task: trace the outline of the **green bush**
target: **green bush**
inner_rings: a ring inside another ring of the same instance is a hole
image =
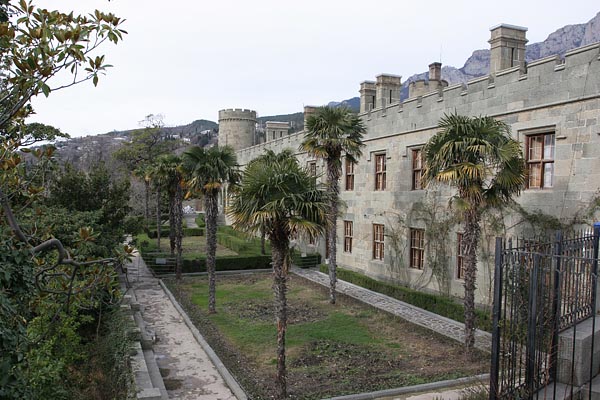
[[[198,215],[195,220],[195,221],[199,228],[200,226],[201,228],[206,226],[205,221],[205,215],[203,214],[198,214]]]
[[[338,278],[368,289],[394,298],[405,302],[434,313],[460,322],[464,322],[464,306],[455,302],[452,298],[444,296],[422,292],[401,286],[376,280],[359,273],[337,267],[337,276]],[[477,321],[476,324],[479,329],[491,331],[492,327],[491,319],[489,314],[480,310],[476,310]],[[321,272],[327,273],[327,265],[320,265]]]
[[[295,252],[292,256],[292,263],[297,266],[303,268],[313,268],[321,263],[321,254],[317,253],[313,254],[308,254],[303,257],[300,253]]]
[[[202,228],[184,228],[183,231],[183,233],[185,237],[198,236],[203,236],[204,234],[204,229]]]
[[[151,239],[156,239],[157,237],[157,230],[155,229],[149,229],[147,233],[148,237]],[[170,230],[171,229],[162,227],[161,230],[161,238],[168,238],[169,236]]]

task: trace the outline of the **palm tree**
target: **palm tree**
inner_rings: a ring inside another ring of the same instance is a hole
[[[474,295],[476,286],[477,248],[480,237],[480,224],[482,213],[486,207],[497,207],[509,203],[514,196],[519,194],[525,183],[525,166],[520,143],[511,138],[509,126],[490,117],[472,117],[450,114],[443,117],[438,124],[439,131],[427,143],[423,149],[423,155],[425,166],[423,180],[425,184],[435,181],[457,187],[455,201],[462,213],[464,226],[463,249],[465,264],[464,286],[465,290],[464,304],[465,310],[465,344],[469,354],[474,347],[475,309]]]
[[[273,163],[278,162],[290,157],[295,157],[291,149],[283,149],[280,153],[276,153],[270,149],[266,149],[264,153],[260,156],[252,160],[249,164],[256,163],[261,163],[264,165],[268,166]],[[260,227],[261,249],[261,254],[266,255],[266,250],[265,241],[266,233],[264,227]]]
[[[225,184],[235,186],[239,179],[238,165],[234,150],[230,146],[218,147],[213,147],[207,150],[201,147],[195,146],[183,153],[184,166],[191,178],[189,183],[192,189],[200,191],[204,197],[205,203],[206,241],[206,265],[209,278],[209,313],[216,313],[216,307],[215,288],[216,286],[215,277],[217,240],[216,236],[218,209],[218,196]]]
[[[316,112],[307,119],[306,126],[307,133],[300,147],[303,150],[316,157],[325,159],[326,163],[328,189],[331,194],[328,214],[327,237],[329,260],[330,294],[330,303],[334,305],[336,300],[335,289],[337,280],[336,273],[337,263],[336,259],[337,243],[337,222],[339,203],[339,179],[342,173],[342,154],[349,162],[356,163],[362,152],[360,148],[364,146],[362,139],[365,129],[364,125],[359,117],[346,108],[319,107]]]
[[[249,163],[244,173],[241,187],[233,196],[228,213],[233,222],[233,228],[257,234],[262,228],[271,242],[274,289],[276,304],[277,342],[277,377],[278,397],[282,399],[287,395],[285,355],[285,338],[287,326],[287,275],[290,263],[290,252],[289,248],[290,238],[293,234],[303,234],[313,238],[322,233],[328,206],[328,193],[321,190],[313,177],[301,168],[293,155],[272,160],[259,160]]]
[[[167,191],[169,195],[169,212],[170,240],[171,254],[176,253],[176,279],[181,280],[181,262],[182,248],[183,226],[183,209],[182,205],[183,197],[183,188],[185,184],[183,177],[183,172],[180,157],[170,154],[158,157],[154,171],[157,180]]]

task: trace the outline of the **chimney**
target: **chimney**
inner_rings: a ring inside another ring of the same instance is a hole
[[[435,62],[429,65],[429,81],[440,81],[441,79],[441,70],[442,64],[438,62]]]
[[[380,107],[384,107],[392,103],[400,102],[401,76],[386,74],[381,74],[376,77],[376,108]]]
[[[360,113],[367,112],[375,107],[376,93],[376,86],[375,82],[371,81],[365,81],[360,84]]]
[[[492,38],[489,40],[491,53],[490,56],[490,74],[493,75],[497,72],[506,69],[518,66],[524,70],[525,66],[525,53],[527,40],[526,37],[527,28],[506,24],[501,24],[490,28]]]

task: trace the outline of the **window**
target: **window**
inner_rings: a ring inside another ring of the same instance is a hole
[[[555,137],[555,133],[542,134],[527,136],[526,149],[528,176],[527,188],[549,188],[553,186],[554,164],[554,157]]]
[[[350,160],[346,158],[345,161],[345,190],[350,191],[354,190],[354,166],[355,164]]]
[[[456,265],[456,275],[457,279],[464,279],[464,262],[463,233],[457,233],[457,242]]]
[[[386,154],[376,154],[375,157],[375,190],[386,190]]]
[[[308,166],[309,172],[311,176],[316,177],[317,175],[317,166],[316,162],[309,162]]]
[[[384,260],[384,225],[380,224],[373,224],[373,258],[377,260]]]
[[[421,270],[423,269],[424,261],[424,242],[425,230],[421,229],[410,228],[410,267]]]
[[[421,149],[412,149],[412,190],[419,190],[423,189],[422,184],[423,167],[422,158],[422,153]]]
[[[353,222],[351,221],[344,221],[344,252],[349,253],[353,252],[352,251],[353,228]]]

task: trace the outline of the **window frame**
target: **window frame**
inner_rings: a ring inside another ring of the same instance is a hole
[[[315,161],[309,161],[308,164],[307,168],[311,176],[316,178],[317,176],[317,162]]]
[[[529,189],[536,189],[540,190],[547,189],[552,189],[554,186],[554,179],[555,173],[554,166],[555,162],[556,140],[556,132],[553,130],[551,131],[535,133],[525,135],[525,159],[527,171],[526,188]],[[533,159],[531,158],[532,148],[532,143],[536,138],[541,138],[541,145],[540,158]],[[552,165],[550,186],[546,186],[546,175],[545,171],[547,165]],[[533,176],[532,171],[536,165],[538,169],[539,177],[536,179],[539,181],[532,185],[532,180]],[[551,158],[546,158],[546,148],[551,146]],[[546,137],[552,136],[552,141],[551,145],[546,143]]]
[[[353,221],[344,220],[344,252],[347,253],[352,253],[353,237]]]
[[[373,259],[376,260],[383,261],[385,256],[385,242],[384,244],[385,236],[385,228],[384,224],[377,224],[373,223]]]
[[[386,154],[384,153],[374,154],[375,162],[375,191],[386,191]]]
[[[354,189],[355,166],[355,165],[356,164],[347,158],[345,160],[345,190],[348,191],[353,191]]]
[[[409,267],[413,269],[424,271],[425,242],[425,229],[415,228],[410,228],[409,239],[410,240],[409,244],[410,250]],[[417,245],[414,243],[417,242]]]
[[[422,179],[423,173],[423,169],[422,148],[412,148],[411,153],[412,177],[411,190],[423,190]],[[418,166],[416,164],[418,160]],[[416,181],[418,177],[418,182]]]

